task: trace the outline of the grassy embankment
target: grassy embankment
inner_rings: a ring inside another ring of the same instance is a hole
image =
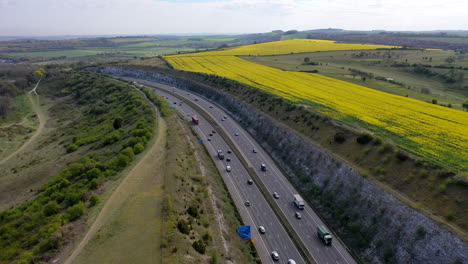
[[[237,263],[254,263],[249,242],[240,240],[235,231],[240,222],[234,206],[218,172],[203,147],[190,143],[196,141],[193,135],[187,136],[190,131],[186,125],[182,126],[177,116],[171,116],[165,119],[167,123],[167,133],[145,156],[130,172],[129,181],[123,188],[119,187],[117,197],[120,202],[114,202],[105,222],[74,263],[226,263],[230,261]],[[156,99],[156,95],[148,89],[143,89],[150,100]],[[162,115],[169,116],[163,110]]]
[[[45,184],[36,192],[33,198],[19,206],[0,212],[1,235],[0,240],[0,263],[28,263],[46,260],[53,255],[54,251],[73,236],[73,230],[80,224],[77,220],[99,201],[99,193],[109,180],[117,179],[120,173],[144,148],[153,135],[154,119],[153,111],[141,95],[130,86],[98,75],[81,73],[65,74],[53,73],[44,81],[52,97],[61,102],[51,109],[50,113],[59,114],[55,111],[71,109],[69,118],[58,119],[59,129],[52,136],[41,141],[39,149],[45,147],[52,142],[59,141],[62,156],[70,155],[75,158],[66,167],[58,162],[63,169],[54,176],[47,179]],[[27,156],[32,159],[26,167],[14,167],[11,172],[21,174],[22,170],[34,165],[47,157]]]
[[[27,94],[22,94],[15,97],[11,106],[15,110],[9,113],[6,118],[0,121],[0,160],[6,157],[17,149],[32,135],[39,125],[39,121],[36,114],[32,109],[30,101]]]
[[[254,263],[259,261],[255,259],[256,254],[251,243],[240,239],[236,232],[237,227],[242,223],[228,191],[212,160],[202,145],[196,143],[197,139],[185,124],[182,130],[180,125],[176,124],[175,120],[171,120],[168,131],[168,136],[164,190],[165,194],[163,209],[164,224],[162,245],[163,249],[163,263]]]

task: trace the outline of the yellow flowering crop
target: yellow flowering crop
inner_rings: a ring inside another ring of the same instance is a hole
[[[235,80],[267,91],[296,102],[313,104],[316,110],[329,115],[346,123],[358,123],[364,127],[386,138],[390,138],[401,147],[413,153],[427,158],[445,166],[450,166],[455,170],[468,172],[468,113],[413,99],[386,93],[351,83],[316,74],[284,71],[250,62],[234,56],[223,56],[171,56],[165,57],[176,69],[213,74]]]
[[[188,54],[174,55],[175,56],[209,56],[214,55],[218,56],[223,55],[273,55],[282,54],[299,53],[321,51],[346,50],[359,50],[385,48],[395,48],[396,46],[366,44],[344,43],[334,42],[336,41],[309,39],[295,39],[293,40],[288,40],[271,42],[241,46],[218,51],[212,51]]]

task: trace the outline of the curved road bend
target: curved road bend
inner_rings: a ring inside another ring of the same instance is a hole
[[[331,264],[352,264],[357,263],[343,244],[335,238],[331,246],[325,246],[323,242],[316,237],[316,227],[321,224],[326,226],[310,206],[306,205],[304,210],[300,211],[303,215],[303,219],[296,219],[294,215],[298,211],[293,202],[293,195],[298,193],[292,185],[278,168],[271,158],[255,140],[243,128],[230,118],[228,114],[220,107],[202,97],[180,89],[158,83],[132,79],[133,80],[162,88],[176,93],[195,103],[206,111],[229,135],[251,167],[255,169],[260,178],[270,193],[276,192],[280,195],[280,199],[275,199],[282,211],[296,231],[305,245],[318,263]],[[181,101],[162,90],[158,90],[158,93],[170,99],[170,103]],[[267,171],[260,171],[260,165],[266,163]],[[229,117],[224,121],[220,121],[224,116]],[[253,148],[257,149],[257,153],[253,153]],[[182,108],[187,106],[183,103]],[[182,107],[178,104],[177,109]],[[234,136],[236,132],[239,136]],[[193,100],[197,97],[197,101]]]

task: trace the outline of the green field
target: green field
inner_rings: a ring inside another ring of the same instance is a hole
[[[7,53],[3,53],[2,55],[10,57],[43,57],[47,58],[56,57],[60,57],[64,56],[72,58],[75,57],[94,55],[101,53],[109,52],[111,51],[103,50],[98,50],[78,49],[71,49],[67,50],[48,51],[34,52],[21,52]]]

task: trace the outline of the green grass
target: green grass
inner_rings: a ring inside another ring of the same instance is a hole
[[[8,125],[14,123],[21,122],[23,118],[32,113],[31,105],[28,97],[27,93],[25,93],[15,97],[12,102],[13,111],[8,113],[8,115],[4,118],[0,117],[0,127]]]
[[[214,164],[202,145],[196,144],[193,149],[190,142],[198,142],[192,134],[188,140],[186,135],[191,132],[189,127],[184,125],[184,129],[177,125],[177,120],[173,117],[168,125],[168,137],[166,146],[167,152],[165,170],[165,195],[163,237],[163,263],[206,263],[206,259],[213,251],[217,253],[218,263],[227,263],[228,259],[236,263],[254,263],[249,242],[241,239],[236,233],[236,227],[240,225],[239,216],[221,177]],[[217,210],[222,215],[224,226],[219,226],[211,203],[208,189],[212,190]],[[183,220],[189,222],[191,231],[189,235],[185,235],[177,228],[177,224]],[[206,244],[206,251],[203,255],[194,250],[192,243],[201,240]],[[190,216],[188,210],[189,205],[194,209],[191,213],[196,212],[195,216]],[[223,236],[227,244],[228,252],[224,247],[220,236]],[[210,234],[211,239],[204,239],[207,230]],[[206,175],[202,174],[200,166],[205,167]]]
[[[20,57],[46,57],[44,58],[58,57],[65,56],[70,58],[84,56],[95,55],[99,53],[104,53],[107,51],[105,50],[98,50],[78,49],[72,49],[68,50],[47,51],[37,52],[21,52],[7,53],[3,53],[2,55],[15,58]]]
[[[307,39],[307,34],[303,33],[305,34],[298,33],[298,34],[285,35],[283,36],[283,40],[296,39]]]

